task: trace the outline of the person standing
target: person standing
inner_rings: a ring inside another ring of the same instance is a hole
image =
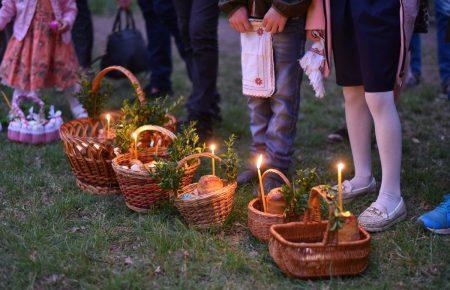
[[[86,69],[90,68],[92,59],[93,39],[93,26],[91,12],[88,4],[88,0],[76,0],[78,12],[72,31],[72,37],[76,54],[80,65],[82,69]]]
[[[219,13],[218,0],[173,0],[174,5],[177,13],[179,27],[186,50],[186,64],[192,83],[192,90],[187,102],[186,106],[188,114],[187,121],[197,121],[197,130],[202,140],[209,140],[212,136],[212,125],[213,121],[221,120],[219,104],[220,100],[220,96],[217,89],[218,63],[218,21]]]
[[[186,58],[185,48],[178,28],[177,20],[177,16],[173,5],[172,0],[138,0],[138,2],[145,20],[150,60],[149,68],[151,73],[149,83],[145,89],[146,95],[150,97],[159,97],[173,94],[171,79],[173,67],[172,60],[171,37],[173,37],[179,53],[182,58]]]
[[[450,1],[440,0],[435,0],[434,2],[435,8],[436,30],[437,41],[439,70],[441,81],[441,93],[450,99],[450,43],[446,40],[446,36],[450,19]],[[410,46],[411,48],[411,58],[410,69],[406,81],[406,87],[414,87],[420,83],[422,65],[421,60],[421,39],[420,34],[415,33],[412,38]]]

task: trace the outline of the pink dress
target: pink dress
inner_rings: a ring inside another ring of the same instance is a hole
[[[63,41],[61,33],[51,30],[49,25],[52,21],[56,20],[53,11],[50,0],[38,0],[36,10],[31,25],[24,39],[20,41],[14,37],[9,42],[0,69],[0,75],[3,83],[11,87],[28,91],[33,91],[46,88],[56,88],[62,90],[71,87],[77,83],[78,79],[78,70],[79,66],[72,43]]]

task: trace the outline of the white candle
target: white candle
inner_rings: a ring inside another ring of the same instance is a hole
[[[261,171],[261,167],[263,160],[263,156],[261,155],[259,155],[257,162],[257,167],[259,180],[261,197],[264,212],[268,211],[267,210],[266,202],[265,197],[264,189],[262,179]]]
[[[215,175],[215,158],[213,157],[212,160],[212,175]],[[214,144],[213,143],[210,147],[212,154],[214,156],[215,154],[216,145]]]
[[[338,167],[338,189],[339,207],[340,211],[343,212],[343,193],[342,176],[342,171],[344,167],[344,165],[343,163],[339,163],[337,167]]]

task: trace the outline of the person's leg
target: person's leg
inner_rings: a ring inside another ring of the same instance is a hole
[[[410,65],[411,71],[415,76],[420,77],[421,75],[421,39],[420,34],[415,33],[412,37],[410,45],[411,54],[411,58]]]
[[[201,126],[208,127],[207,130],[211,128],[211,121],[214,117],[212,111],[218,106],[219,96],[217,92],[218,58],[218,37],[217,33],[219,10],[217,1],[205,0],[193,0],[192,5],[189,27],[189,33],[190,47],[192,50],[192,73],[193,91],[187,103],[189,118],[195,120],[199,120]]]
[[[78,12],[72,31],[73,42],[80,66],[85,69],[90,67],[92,59],[93,37],[93,26],[91,14],[88,4],[88,0],[78,0],[76,1]]]
[[[351,188],[355,190],[366,187],[370,184],[372,180],[371,155],[371,142],[372,120],[370,112],[365,99],[363,86],[355,86],[353,87],[344,87],[343,90],[345,102],[345,109],[346,121],[352,153],[355,172],[355,176],[350,182]]]
[[[150,80],[149,84],[146,89],[147,95],[158,95],[171,93],[172,89],[171,79],[172,67],[170,33],[161,19],[161,15],[165,18],[166,10],[164,4],[154,0],[138,0],[145,21],[148,43],[149,58]],[[164,1],[165,3],[170,2],[168,1]]]
[[[294,143],[296,135],[296,126],[298,118],[300,99],[300,86],[303,73],[299,65],[298,60],[303,55],[305,43],[304,25],[304,21],[292,20],[287,23],[284,32],[273,34],[273,44],[275,73],[276,89],[274,94],[271,98],[271,102],[272,118],[270,119],[266,134],[266,144],[267,166],[279,169],[285,173],[287,173],[292,162],[292,157],[294,150]]]
[[[436,13],[437,31],[438,55],[439,69],[441,80],[443,87],[443,93],[446,93],[450,99],[449,89],[450,83],[450,42],[446,42],[446,34],[447,32],[450,14],[450,5],[449,1],[443,0],[434,0]]]
[[[193,54],[189,32],[190,27],[190,23],[192,4],[192,0],[172,0],[174,5],[177,17],[178,30],[180,35],[181,42],[182,42],[184,47],[183,51],[184,59],[186,63],[188,74],[192,82],[193,74]]]
[[[396,208],[401,200],[400,178],[401,172],[402,144],[402,136],[400,120],[396,107],[394,99],[393,91],[384,92],[365,93],[365,98],[370,111],[374,120],[376,137],[380,156],[382,171],[382,181],[379,195],[375,203],[383,207],[390,213]]]

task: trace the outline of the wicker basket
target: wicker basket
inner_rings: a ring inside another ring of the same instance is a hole
[[[249,202],[247,209],[248,209],[248,226],[252,234],[258,239],[264,242],[268,242],[270,237],[270,227],[275,224],[280,224],[285,223],[285,219],[283,214],[277,214],[265,213],[263,210],[263,206],[260,198],[255,198]],[[266,177],[270,174],[275,174],[279,175],[286,184],[291,188],[291,184],[285,175],[281,172],[275,169],[268,169],[263,173],[262,178],[263,182]]]
[[[99,121],[91,118],[76,119],[63,124],[60,129],[60,137],[63,142],[65,154],[69,160],[72,170],[77,180],[77,185],[82,189],[94,194],[103,194],[120,193],[119,185],[111,165],[111,161],[115,156],[111,140],[100,139],[97,137],[100,129],[106,127],[105,118],[101,117]],[[101,81],[106,74],[112,71],[119,71],[126,75],[136,90],[136,94],[141,102],[145,102],[145,96],[141,87],[135,76],[125,68],[117,66],[113,66],[104,69],[94,78],[91,91],[95,92],[99,90]],[[116,112],[112,114],[112,120],[117,119],[120,113]]]
[[[225,221],[231,212],[233,207],[234,200],[234,196],[237,186],[237,182],[233,182],[227,184],[221,189],[194,199],[183,199],[180,197],[184,194],[191,193],[197,188],[197,183],[191,184],[182,188],[181,192],[175,200],[175,205],[183,217],[186,223],[197,228],[204,229],[212,227],[221,226]],[[221,159],[215,155],[208,153],[200,153],[198,154],[194,154],[185,158],[179,162],[179,166],[183,166],[189,160],[204,157],[214,158],[221,163]]]
[[[370,249],[370,236],[363,228],[359,227],[360,238],[358,241],[346,242],[339,242],[337,239],[337,232],[330,231],[330,222],[320,220],[320,198],[327,200],[325,192],[318,186],[312,189],[309,201],[309,207],[305,214],[303,222],[296,222],[277,225],[273,225],[270,230],[271,237],[269,243],[269,250],[270,254],[276,263],[285,274],[292,277],[307,279],[324,277],[356,275],[361,273],[367,268]],[[333,214],[334,208],[327,201],[329,208],[329,215]]]
[[[99,130],[106,127],[105,114],[102,114],[98,120],[87,118],[72,120],[62,125],[60,129],[60,136],[64,146],[64,150],[76,178],[76,182],[79,187],[84,190],[94,194],[103,194],[120,193],[120,189],[114,172],[111,166],[112,159],[116,157],[113,149],[112,139],[107,140],[99,138]],[[145,103],[145,96],[141,87],[138,81],[134,75],[123,67],[113,66],[103,70],[94,78],[91,91],[95,92],[99,90],[101,81],[107,73],[117,70],[126,75],[132,84],[141,103]],[[168,115],[169,121],[165,127],[170,130],[175,130],[176,126],[176,119],[172,116]],[[121,115],[120,111],[110,112],[112,121],[117,120]]]
[[[156,156],[163,158],[167,156],[167,152],[166,148],[161,148],[149,147],[138,151],[137,158],[135,153],[130,153],[122,154],[112,160],[112,166],[116,175],[122,192],[124,196],[127,207],[138,212],[147,212],[154,203],[164,200],[168,200],[171,192],[166,190],[161,189],[158,185],[159,181],[151,177],[148,172],[134,171],[128,168],[122,166],[129,166],[132,159],[137,159],[145,163],[153,161]],[[166,136],[172,140],[177,137],[170,131],[161,127],[150,125],[139,127],[134,133],[138,136],[145,131],[155,131]],[[181,184],[186,185],[191,183],[198,168],[201,163],[197,162],[185,169],[184,175]]]

